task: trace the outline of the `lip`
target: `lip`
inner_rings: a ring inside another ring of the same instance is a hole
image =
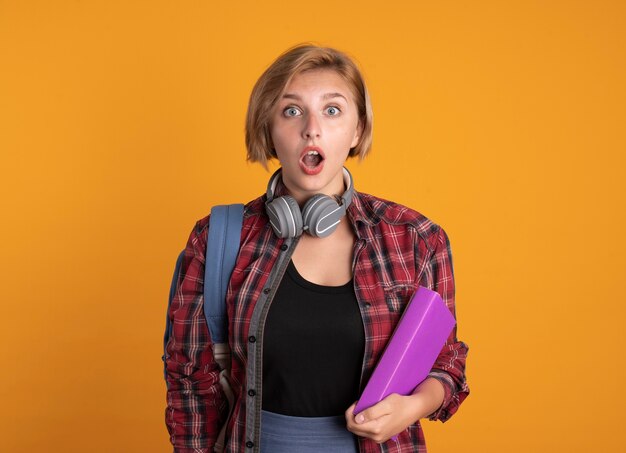
[[[300,158],[301,159],[303,159],[306,154],[310,151],[316,151],[321,156],[323,161],[325,159],[325,155],[322,149],[316,146],[306,146],[301,153]]]
[[[320,173],[323,169],[325,160],[325,156],[321,148],[314,146],[306,146],[301,153],[299,163],[302,170],[305,174],[310,175],[316,175]],[[322,159],[319,165],[314,168],[309,167],[305,165],[303,160],[306,155],[309,151],[316,151],[320,155]]]

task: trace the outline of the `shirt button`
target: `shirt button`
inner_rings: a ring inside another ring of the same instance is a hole
[[[269,294],[270,290],[271,289],[267,287],[263,289],[263,293],[265,294]]]
[[[255,343],[256,341],[256,337],[254,336],[249,336],[249,339],[248,339],[250,343]]]
[[[282,251],[286,251],[288,250],[288,246],[286,244],[282,244],[280,247],[280,248]]]
[[[254,443],[251,441],[247,441],[246,443],[246,447],[251,449],[252,448],[254,447]]]
[[[254,389],[250,389],[249,391],[248,389],[248,395],[252,397],[254,397],[256,395],[256,391]]]

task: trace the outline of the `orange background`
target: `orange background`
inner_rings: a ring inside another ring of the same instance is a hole
[[[247,100],[254,81],[278,54],[298,42],[310,41],[347,50],[362,65],[371,93],[375,115],[373,154],[363,164],[351,163],[357,189],[410,205],[444,226],[451,238],[456,271],[459,337],[470,345],[468,373],[472,394],[448,424],[424,422],[431,452],[625,451],[622,421],[624,366],[623,360],[625,300],[622,284],[625,268],[624,168],[626,109],[626,5],[618,1],[285,2],[133,1],[24,1],[0,1],[0,189],[2,204],[2,327],[0,331],[0,451],[170,452],[164,421],[165,389],[160,361],[167,294],[174,262],[195,221],[205,215],[213,204],[246,201],[263,193],[269,175],[261,167],[245,163],[243,128]]]

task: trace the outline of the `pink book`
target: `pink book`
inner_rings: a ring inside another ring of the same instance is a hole
[[[393,333],[371,377],[355,407],[354,413],[356,414],[372,406],[393,393],[408,395],[426,378],[452,330],[456,321],[438,293],[423,287],[419,287],[408,304]]]

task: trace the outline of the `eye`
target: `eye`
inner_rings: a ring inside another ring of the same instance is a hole
[[[338,107],[334,106],[331,106],[327,108],[326,111],[329,116],[334,116],[338,115],[341,111]]]
[[[300,115],[300,111],[298,108],[291,106],[289,107],[288,107],[283,110],[283,114],[288,117],[293,117],[298,116]]]

